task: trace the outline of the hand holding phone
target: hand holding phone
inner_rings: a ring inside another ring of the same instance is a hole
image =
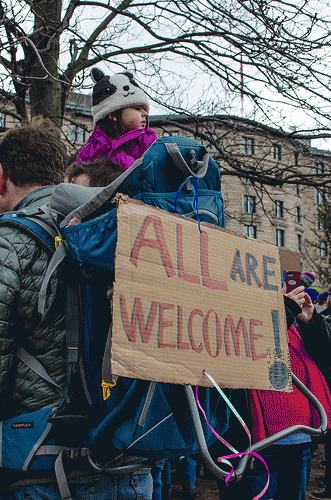
[[[301,286],[301,273],[298,271],[287,271],[286,274],[286,293],[288,293],[298,287]]]

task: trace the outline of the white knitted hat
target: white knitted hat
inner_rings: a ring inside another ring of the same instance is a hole
[[[106,76],[99,68],[93,68],[90,75],[95,83],[92,96],[92,114],[95,123],[104,118],[113,112],[126,107],[142,105],[149,113],[149,105],[146,94],[143,91],[135,82],[132,74],[128,72],[116,74],[112,77]]]

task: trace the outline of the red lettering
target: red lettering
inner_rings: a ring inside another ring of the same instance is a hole
[[[246,327],[245,322],[243,317],[241,317],[238,323],[237,327],[233,333],[233,341],[235,350],[235,354],[240,357],[240,336],[242,330],[244,340],[246,355],[246,357],[251,357],[251,353],[248,332]]]
[[[228,291],[227,282],[224,280],[219,280],[210,278],[209,272],[208,253],[208,235],[203,229],[200,233],[201,259],[201,265],[203,281],[203,285],[211,289]]]
[[[192,329],[192,325],[194,316],[198,314],[199,316],[204,317],[204,316],[203,312],[199,309],[194,309],[191,313],[189,319],[188,330],[189,328],[189,337],[191,345],[194,351],[198,353],[202,351],[203,349],[203,345],[201,342],[200,345],[198,346],[197,347],[194,341]]]
[[[124,296],[120,294],[120,306],[121,316],[125,332],[130,342],[136,342],[136,335],[138,323],[141,336],[143,343],[148,344],[150,337],[151,332],[153,327],[156,315],[158,303],[154,301],[152,302],[146,326],[141,300],[141,299],[137,297],[135,299],[130,323],[127,310],[126,300]]]
[[[224,334],[225,346],[225,351],[227,356],[231,356],[230,343],[230,332],[233,332],[235,329],[235,327],[233,319],[231,315],[227,315],[227,316],[225,320]]]
[[[267,357],[267,353],[256,354],[255,344],[254,341],[259,338],[264,338],[264,335],[255,333],[254,328],[256,326],[262,326],[263,322],[259,320],[254,319],[250,319],[250,335],[251,341],[252,359],[255,360],[262,359]]]
[[[166,244],[165,237],[163,231],[161,217],[153,215],[147,215],[139,231],[131,252],[130,260],[137,268],[139,253],[141,248],[146,247],[152,248],[158,250],[160,254],[162,261],[167,273],[168,277],[171,277],[177,275],[172,265],[170,254],[168,248]],[[146,232],[150,224],[154,225],[156,240],[152,239],[146,238],[145,237]]]
[[[227,315],[225,322],[224,334],[225,338],[225,349],[227,356],[231,356],[230,345],[230,333],[231,331],[234,348],[235,355],[239,357],[240,355],[240,337],[241,331],[243,334],[245,349],[246,357],[251,357],[249,338],[246,326],[243,317],[240,318],[236,329],[234,321],[231,315]]]
[[[168,327],[173,326],[173,322],[167,321],[165,321],[164,316],[164,310],[171,310],[174,308],[174,304],[169,304],[161,303],[159,304],[160,308],[159,315],[160,313],[159,322],[159,340],[158,347],[161,348],[176,348],[176,344],[174,343],[168,344],[170,343],[163,343],[163,339],[164,327]]]
[[[190,273],[184,272],[183,256],[182,225],[178,224],[177,225],[177,258],[179,273],[179,278],[192,283],[200,284],[200,280],[199,276]]]
[[[221,327],[219,319],[215,311],[213,310],[208,310],[203,322],[203,333],[205,346],[208,353],[212,358],[216,358],[218,356],[221,349],[222,338],[221,335]],[[209,335],[208,326],[209,322],[209,318],[211,313],[214,313],[216,321],[216,342],[217,346],[216,349],[216,353],[213,355],[210,348]]]
[[[182,337],[183,317],[182,307],[179,304],[178,306],[178,337],[177,348],[180,350],[186,350],[190,349],[190,344],[182,342]]]

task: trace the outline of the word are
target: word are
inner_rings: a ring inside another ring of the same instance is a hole
[[[167,245],[167,238],[163,229],[161,217],[154,215],[148,215],[145,218],[139,230],[130,253],[130,261],[136,268],[138,265],[140,252],[144,247],[153,249],[159,253],[164,268],[166,273],[169,278],[176,277],[187,282],[201,285],[210,289],[228,291],[228,281],[222,280],[211,277],[210,268],[210,258],[208,240],[208,233],[202,229],[199,233],[199,243],[196,248],[199,254],[201,270],[201,275],[195,274],[184,270],[184,255],[183,248],[185,248],[182,225],[180,223],[176,224],[176,247],[177,265],[172,261],[169,249],[172,245],[172,241],[170,239]],[[235,249],[231,267],[229,274],[229,279],[236,281],[237,277],[244,283],[250,286],[254,285],[265,290],[278,292],[278,286],[270,282],[271,278],[275,278],[275,271],[270,267],[276,264],[276,258],[263,255],[260,264],[255,256],[248,252],[242,257],[238,248]],[[153,227],[155,238],[147,238],[146,233],[149,227]],[[190,265],[189,261],[186,266],[186,270]],[[261,277],[258,276],[260,271]]]

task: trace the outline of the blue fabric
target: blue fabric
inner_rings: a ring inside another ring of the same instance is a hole
[[[69,486],[72,499],[77,500],[151,500],[152,496],[152,477],[149,470],[145,470],[131,474],[124,474],[107,477],[103,477],[93,486]],[[53,486],[30,486],[22,489],[7,497],[2,497],[2,500],[62,500],[57,486]]]
[[[83,267],[87,263],[96,267],[113,271],[117,239],[117,210],[113,209],[101,217],[84,222],[80,224],[65,227],[63,230],[64,237],[67,243],[69,252],[75,261],[76,259]],[[177,198],[177,192],[167,193],[141,193],[134,198],[142,201],[147,204],[158,207],[166,211],[196,218],[197,209],[205,211],[199,214],[199,220],[215,224],[224,228],[224,214],[222,197],[220,192],[208,190],[199,189],[197,199],[195,193],[182,193]]]
[[[46,408],[28,414],[22,415],[3,421],[1,427],[1,446],[0,455],[1,459],[0,466],[6,468],[18,470],[24,470],[32,458],[30,455],[39,439],[42,437],[46,430],[48,424],[47,419],[52,412],[52,408]]]
[[[308,443],[312,441],[312,439],[310,435],[305,433],[295,433],[288,436],[275,443],[275,445],[292,445],[297,444]]]
[[[182,486],[184,491],[192,490],[195,488],[196,482],[196,474],[197,462],[189,457],[183,457],[179,462],[179,466],[181,481]]]
[[[167,459],[152,467],[151,472],[153,479],[153,491],[152,500],[162,500],[162,496],[167,496],[170,494],[171,484],[171,470],[170,461]]]
[[[263,495],[262,500],[305,500],[305,493],[309,482],[311,469],[311,453],[310,444],[303,444],[299,445],[279,446],[272,446],[268,448],[260,453],[264,458],[268,466],[270,473],[270,483],[267,492]],[[252,468],[247,468],[247,475],[244,480],[245,485],[250,494],[249,498],[253,498],[256,495],[261,492],[267,481],[267,473],[265,467],[259,460],[255,459]]]

